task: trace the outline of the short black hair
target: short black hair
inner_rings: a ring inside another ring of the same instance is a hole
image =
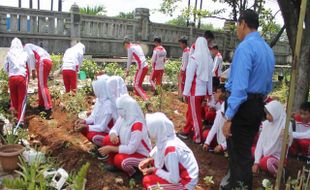
[[[126,37],[123,41],[123,45],[128,44],[132,43],[131,42],[131,40],[127,38]]]
[[[157,36],[154,38],[154,42],[161,43],[161,38],[158,36]]]
[[[300,110],[306,111],[310,113],[310,102],[305,102],[300,105]]]
[[[179,40],[179,42],[184,44],[187,45],[188,44],[188,40],[186,36],[182,36]]]
[[[209,31],[211,30],[206,30],[204,34],[204,36],[206,39],[210,39],[213,40],[215,38],[213,32]]]
[[[259,26],[259,18],[258,14],[254,10],[248,9],[246,10],[245,10],[240,13],[240,18],[239,16],[238,22],[241,23],[242,21],[242,20],[246,23],[248,27],[252,29],[256,29],[257,30]]]
[[[213,49],[219,50],[218,45],[215,45],[211,46],[212,50]]]
[[[217,90],[221,90],[222,93],[225,93],[226,89],[224,84],[220,84],[219,86],[218,84]]]

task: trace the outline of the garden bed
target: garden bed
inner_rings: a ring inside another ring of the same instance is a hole
[[[81,166],[87,162],[91,164],[88,172],[86,190],[111,189],[130,189],[130,178],[122,173],[111,173],[103,170],[103,166],[105,163],[98,160],[92,156],[89,152],[93,145],[86,140],[81,134],[72,132],[73,126],[77,116],[69,113],[63,109],[62,103],[60,99],[56,99],[54,102],[54,111],[52,120],[46,120],[39,115],[36,109],[36,104],[32,103],[30,107],[28,107],[27,118],[29,126],[29,131],[33,140],[32,142],[39,141],[41,145],[40,147],[42,151],[46,152],[51,156],[55,158],[58,163],[68,171],[73,171],[78,170]],[[217,155],[203,151],[202,152],[202,147],[195,144],[190,141],[186,141],[186,143],[193,151],[197,159],[200,169],[200,179],[197,189],[207,189],[203,179],[206,176],[213,176],[215,184],[211,189],[217,189],[221,179],[225,174],[228,161],[223,155]],[[151,100],[153,104],[151,109],[158,112],[160,108],[174,123],[177,131],[180,131],[185,122],[185,113],[187,109],[187,105],[178,100],[176,92],[165,92],[162,99],[162,106],[160,107],[153,102],[158,102],[158,97],[152,97]],[[287,166],[289,175],[295,176],[298,170],[302,169],[303,163],[291,158]],[[254,189],[260,188],[263,177],[254,177]],[[88,96],[85,102],[87,102],[86,107],[90,109],[93,96]],[[115,182],[115,178],[122,178],[124,182],[122,185]],[[137,186],[131,189],[141,189],[141,184],[137,181]],[[134,98],[139,100],[139,96]]]

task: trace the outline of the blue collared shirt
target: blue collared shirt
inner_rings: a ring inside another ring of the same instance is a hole
[[[254,93],[266,95],[272,90],[272,78],[275,64],[275,60],[274,55],[272,50],[269,46],[260,35],[258,32],[252,32],[245,37],[245,38],[238,46],[234,54],[233,61],[231,65],[231,70],[229,79],[225,86],[227,90],[231,92],[230,96],[227,101],[228,105],[225,115],[228,119],[232,119],[238,110],[240,105],[247,100],[247,93]]]

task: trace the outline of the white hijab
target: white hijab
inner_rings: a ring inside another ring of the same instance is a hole
[[[7,54],[7,58],[14,66],[13,68],[15,69],[21,67],[19,66],[24,65],[27,58],[26,54],[25,54],[21,40],[17,38],[14,38],[11,43],[10,49],[9,50]]]
[[[77,54],[84,55],[85,53],[85,45],[80,42],[78,43],[71,48],[73,49],[77,52],[79,53]]]
[[[193,60],[197,63],[198,66],[196,74],[199,79],[206,82],[208,81],[212,71],[212,65],[213,63],[211,55],[208,47],[208,43],[206,39],[203,37],[198,37],[195,43],[195,50],[191,57],[190,61]]]
[[[98,79],[100,80],[96,80],[92,82],[93,89],[94,93],[95,94],[98,101],[102,103],[106,100],[108,99],[107,92],[107,80],[105,79]]]
[[[155,148],[155,154],[154,159],[156,168],[163,168],[165,161],[164,155],[166,147],[171,144],[171,145],[175,146],[184,151],[188,152],[192,152],[186,145],[186,144],[177,137],[176,137],[175,133],[174,126],[171,120],[168,119],[166,115],[160,112],[155,113],[151,114],[146,114],[146,120],[149,136],[156,141],[156,146],[152,151],[152,153]]]
[[[279,146],[277,144],[282,132],[285,127],[286,118],[286,114],[285,110],[283,106],[280,102],[276,101],[272,101],[266,105],[265,108],[272,116],[273,117],[273,121],[272,122],[266,121],[264,122],[261,134],[260,133],[260,138],[263,138],[262,142],[262,146],[264,150],[264,155],[273,155],[275,151],[278,151],[275,147]],[[291,144],[291,142],[288,143]]]

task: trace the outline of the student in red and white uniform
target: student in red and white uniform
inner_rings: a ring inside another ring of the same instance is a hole
[[[27,83],[27,72],[26,63],[28,59],[28,54],[24,51],[22,43],[19,38],[14,38],[11,43],[11,45],[6,57],[4,65],[4,70],[7,74],[8,72],[9,80],[9,87],[11,103],[11,108],[15,110],[17,113],[17,117],[21,124],[22,122],[23,124],[24,115],[23,110],[25,109],[24,107],[26,103]]]
[[[188,148],[186,144],[176,137],[172,121],[167,118],[165,114],[157,112],[159,113],[147,114],[146,117],[148,132],[151,138],[156,142],[156,146],[153,148],[151,157],[144,160],[139,164],[139,168],[145,175],[142,183],[144,187],[149,190],[158,186],[158,183],[161,188],[168,190],[177,189],[183,189],[194,190],[198,182],[199,168],[193,152]]]
[[[148,71],[148,64],[141,46],[138,44],[134,44],[129,41],[130,40],[126,40],[122,43],[124,44],[124,48],[127,50],[128,56],[126,73],[126,77],[128,76],[130,68],[130,66],[134,60],[137,64],[137,70],[135,76],[134,82],[134,86],[135,94],[143,98],[144,102],[145,101],[149,100],[145,92],[142,87],[143,82],[146,75]]]
[[[99,146],[102,146],[103,139],[109,134],[110,128],[112,128],[114,123],[113,115],[115,115],[117,110],[113,109],[112,100],[107,96],[108,92],[107,84],[107,80],[103,79],[98,79],[100,80],[93,81],[92,86],[97,99],[93,110],[90,116],[84,120],[79,120],[76,122],[76,126],[75,130],[80,132],[90,141]]]
[[[204,34],[205,39],[208,41],[208,46],[210,46],[215,38],[214,39],[214,35],[210,30],[206,30]],[[193,43],[190,49],[190,51],[189,55],[192,55],[194,52],[196,47],[195,43]]]
[[[304,102],[300,107],[300,114],[299,114],[295,116],[296,126],[293,133],[294,142],[290,150],[290,154],[297,155],[305,157],[310,158],[310,102]]]
[[[50,57],[50,54],[44,49],[36,45],[29,43],[24,46],[25,51],[27,51],[29,57],[31,68],[36,68],[37,75],[38,81],[38,90],[39,104],[39,108],[43,109],[44,108],[49,117],[51,113],[52,105],[51,96],[48,87],[48,77],[50,72],[52,68],[52,61]]]
[[[259,168],[265,171],[270,173],[271,175],[276,176],[281,153],[283,137],[284,129],[285,129],[286,115],[284,107],[280,102],[276,101],[272,101],[265,106],[267,120],[263,124],[262,131],[259,137],[255,151],[255,160],[254,164],[252,168],[253,173],[257,173]],[[292,142],[292,129],[290,125],[289,130],[289,147]]]
[[[182,63],[180,71],[179,80],[179,96],[182,96],[182,93],[184,89],[186,74],[186,69],[188,64],[189,58],[189,54],[190,50],[188,46],[187,45],[187,37],[183,36],[179,41],[179,45],[182,49],[183,50],[182,57]]]
[[[190,56],[188,65],[186,71],[186,78],[184,90],[183,95],[188,97],[188,110],[190,110],[186,116],[186,124],[183,130],[183,133],[179,133],[179,137],[186,139],[193,129],[194,133],[193,139],[195,143],[201,143],[202,139],[202,101],[206,95],[212,96],[212,69],[210,65],[212,64],[212,58],[209,51],[206,39],[202,37],[198,37],[196,41],[196,48],[194,54]]]
[[[162,82],[162,78],[164,73],[164,67],[167,53],[164,47],[162,46],[161,39],[160,37],[155,37],[154,42],[155,47],[153,51],[152,60],[151,58],[152,68],[152,72],[150,78],[150,83],[155,94],[157,94],[156,90],[156,86],[161,86]]]
[[[136,178],[139,174],[136,169],[141,161],[148,157],[151,149],[151,143],[147,133],[144,116],[142,111],[137,102],[133,98],[128,95],[123,95],[117,99],[117,108],[119,116],[120,116],[116,123],[110,132],[108,138],[105,138],[103,143],[104,147],[100,148],[99,151],[103,156],[109,154],[110,158],[110,165],[105,165],[105,169],[111,171],[115,171],[116,168],[124,171],[130,176]]]
[[[77,80],[78,76],[77,74],[83,62],[83,57],[85,53],[85,46],[81,43],[80,42],[78,43],[72,47],[66,50],[64,55],[63,58],[62,72],[64,84],[65,85],[66,93],[69,93],[71,90],[74,94],[75,93],[77,89]]]
[[[221,54],[218,49],[218,46],[216,44],[212,44],[210,50],[214,57],[213,68],[212,72],[213,74],[213,87],[216,88],[220,85],[220,77],[222,73],[223,61],[222,55]]]
[[[221,105],[221,109],[216,112],[216,117],[214,121],[214,123],[211,129],[208,129],[203,132],[203,138],[206,139],[203,147],[205,150],[209,150],[209,148],[215,149],[214,150],[214,152],[217,153],[224,152],[227,148],[227,144],[225,136],[223,135],[223,131],[222,131],[225,121],[224,112],[225,114],[225,110],[224,108],[225,104],[224,101]],[[213,136],[217,135],[216,136],[216,137]]]
[[[205,106],[204,107],[204,118],[206,121],[208,125],[212,125],[216,116],[218,110],[220,110],[222,104],[225,100],[225,89],[224,85],[221,85],[216,88],[216,92],[212,94],[211,98],[209,100]]]

